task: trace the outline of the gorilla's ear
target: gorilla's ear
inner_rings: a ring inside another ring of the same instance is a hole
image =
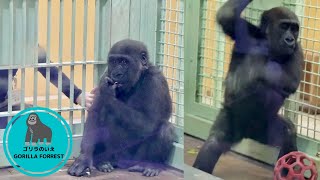
[[[143,52],[141,54],[141,62],[144,69],[148,69],[148,58],[147,53]]]

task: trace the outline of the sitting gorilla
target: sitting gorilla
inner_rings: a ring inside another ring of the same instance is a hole
[[[80,155],[68,170],[69,175],[80,176],[90,173],[90,169],[94,166],[98,170],[104,172],[111,172],[115,167],[128,169],[130,171],[140,172],[145,176],[157,176],[163,168],[173,149],[173,143],[176,137],[173,125],[168,121],[171,116],[172,108],[172,103],[167,82],[161,71],[150,63],[146,46],[142,42],[131,40],[123,40],[116,43],[111,49],[108,56],[108,70],[102,75],[93,105],[89,110],[81,146],[81,151]]]

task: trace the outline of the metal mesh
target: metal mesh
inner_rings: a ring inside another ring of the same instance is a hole
[[[301,25],[301,31],[300,38],[305,56],[305,62],[303,78],[297,93],[290,98],[280,112],[285,115],[290,117],[296,125],[298,130],[298,134],[318,140],[320,140],[320,62],[319,58],[320,42],[320,2],[313,0],[302,1],[284,0],[281,5],[288,7],[298,15]],[[229,38],[225,36],[216,22],[215,17],[217,11],[225,1],[213,0],[203,0],[201,6],[201,16],[200,23],[201,33],[199,51],[199,62],[197,82],[197,102],[207,105],[214,108],[220,108],[224,92],[223,81],[229,66],[231,51],[233,43]],[[249,5],[244,12],[246,19],[255,24],[258,24],[263,7],[257,6]]]
[[[159,60],[158,64],[162,70],[167,79],[173,103],[173,115],[171,119],[171,122],[180,126],[183,126],[183,121],[184,87],[184,67],[183,63],[184,53],[183,39],[184,35],[184,0],[162,0],[161,7],[161,11],[159,35],[159,52],[157,52]]]
[[[285,106],[284,113],[288,113],[295,123],[299,134],[316,140],[320,140],[320,62],[319,58],[320,46],[320,2],[315,0],[309,0],[303,1],[299,0],[295,1],[290,1],[284,1],[284,5],[295,11],[299,18],[301,26],[300,40],[304,51],[304,71],[302,80],[297,94],[288,100],[288,106]]]
[[[231,52],[233,45],[233,41],[230,40],[230,38],[225,36],[222,30],[216,22],[216,15],[217,11],[222,5],[226,1],[212,0],[204,0],[201,5],[200,34],[201,36],[200,40],[198,76],[197,83],[197,102],[205,104],[211,106],[215,108],[220,108],[223,97],[223,90],[224,92],[223,82],[226,75],[231,57]],[[244,12],[244,13],[247,18],[247,20],[255,24],[259,23],[260,14],[263,10],[262,9],[252,8],[252,5],[249,5]]]
[[[223,87],[223,81],[227,70],[231,52],[230,52],[232,45],[230,41],[226,40],[223,32],[216,23],[216,14],[218,9],[220,8],[224,1],[209,0],[205,0],[201,3],[200,26],[200,37],[199,56],[198,60],[199,62],[197,82],[197,102],[212,106],[215,108],[219,108],[222,101]]]

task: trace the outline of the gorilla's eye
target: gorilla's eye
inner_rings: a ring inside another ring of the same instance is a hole
[[[280,26],[281,29],[286,30],[289,28],[289,24],[287,23],[281,23]]]
[[[113,59],[111,59],[108,61],[112,64],[116,64],[116,60],[112,58]]]
[[[120,62],[121,64],[126,65],[128,63],[126,59],[121,59]]]
[[[299,30],[299,26],[295,24],[294,25],[293,24],[291,28],[293,32],[298,32]]]

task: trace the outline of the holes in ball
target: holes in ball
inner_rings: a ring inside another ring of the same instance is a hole
[[[310,166],[311,165],[311,161],[309,159],[305,158],[303,158],[302,161],[303,164],[307,166]]]
[[[281,177],[286,177],[288,175],[289,169],[286,167],[282,167],[280,171]]]
[[[312,174],[311,170],[310,169],[306,169],[308,170],[304,171],[304,177],[308,179],[311,178]]]
[[[282,161],[278,161],[276,165],[278,167],[282,165]]]
[[[302,180],[298,177],[293,177],[293,180]]]
[[[293,170],[295,174],[300,174],[302,170],[302,169],[298,164],[293,166]]]
[[[297,161],[297,157],[293,155],[286,157],[285,160],[286,164],[291,165]]]

